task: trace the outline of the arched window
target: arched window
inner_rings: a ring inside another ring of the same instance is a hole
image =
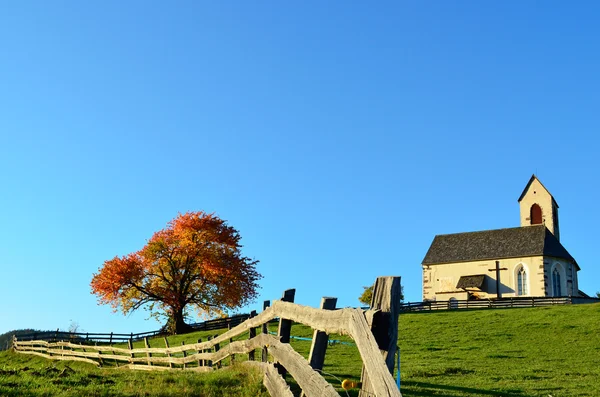
[[[533,204],[530,210],[530,224],[532,225],[541,224],[543,223],[542,218],[542,212],[541,207],[537,204]]]
[[[552,273],[552,281],[554,296],[562,296],[561,283],[561,279],[560,272],[558,268],[559,267],[555,267]]]
[[[525,269],[522,265],[519,270],[517,272],[517,295],[519,296],[523,296],[528,294],[527,287],[527,274]]]

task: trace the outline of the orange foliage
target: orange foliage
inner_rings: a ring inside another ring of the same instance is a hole
[[[98,273],[94,275],[91,283],[92,293],[97,295],[100,304],[109,304],[116,310],[120,309],[124,314],[148,304],[150,310],[166,311],[179,333],[185,325],[183,321],[186,307],[193,307],[201,314],[217,314],[246,304],[256,298],[260,275],[256,270],[257,261],[242,256],[239,232],[215,215],[202,212],[187,212],[170,221],[165,229],[156,232],[140,251],[105,261]]]

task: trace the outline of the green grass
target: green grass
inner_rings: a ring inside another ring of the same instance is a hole
[[[195,396],[210,397],[241,396],[246,397],[269,396],[262,385],[262,376],[257,372],[241,366],[235,366],[227,369],[206,374],[200,374],[189,372],[154,372],[99,368],[89,364],[73,362],[47,360],[39,357],[3,351],[0,355],[0,396],[6,397],[19,396],[27,397],[56,396],[72,397],[79,396],[112,396],[116,397],[143,396],[154,397]]]
[[[402,391],[404,397],[438,396],[449,397],[498,396],[535,397],[600,396],[600,304],[559,306],[542,308],[505,309],[401,314],[399,325],[399,345],[401,349],[401,369]],[[260,376],[236,365],[232,371],[219,371],[209,374],[185,373],[153,373],[115,369],[97,369],[90,365],[71,362],[53,362],[30,356],[2,353],[0,357],[0,396],[71,396],[80,395],[105,396],[258,396],[267,394],[260,386]],[[338,344],[328,347],[324,371],[324,377],[339,389],[339,379],[359,379],[362,365],[355,346]],[[221,330],[169,337],[170,346],[194,343],[200,338],[225,332]],[[311,342],[292,340],[291,345],[304,357],[308,356]],[[291,335],[312,337],[312,329],[294,324]],[[151,347],[164,347],[163,338],[151,340]],[[347,336],[331,335],[331,339],[351,341]],[[237,362],[247,359],[247,355],[238,355]],[[74,370],[61,374],[66,365]],[[271,324],[269,331],[276,331],[276,324]],[[292,389],[298,391],[297,386],[292,383]],[[237,339],[248,338],[247,333]],[[358,395],[354,390],[349,396]],[[144,346],[142,341],[136,347]]]
[[[403,395],[408,396],[518,396],[522,397],[600,396],[600,304],[519,309],[505,309],[452,312],[406,314],[401,316],[399,341],[402,352],[402,367]]]

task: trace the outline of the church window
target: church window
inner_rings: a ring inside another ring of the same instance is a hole
[[[561,278],[560,273],[558,269],[558,267],[555,267],[552,273],[552,282],[553,286],[554,296],[562,296],[561,285]]]
[[[527,295],[528,291],[527,290],[527,274],[524,267],[522,267],[518,270],[517,275],[517,295],[520,296]]]
[[[533,204],[530,211],[530,217],[531,225],[542,224],[542,212],[541,207],[537,204]]]

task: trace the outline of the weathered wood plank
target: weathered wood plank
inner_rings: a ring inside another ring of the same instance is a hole
[[[313,337],[308,360],[312,368],[316,370],[322,370],[325,358],[326,351],[328,343],[328,334],[322,331],[314,330]],[[331,297],[323,297],[321,301],[321,310],[334,310],[337,302],[337,298]]]
[[[235,361],[235,356],[234,354],[230,356],[230,365],[233,365]],[[228,325],[228,330],[229,332],[232,328],[232,326],[230,322]],[[229,341],[229,343],[233,343],[233,338],[230,338]]]
[[[332,396],[339,397],[339,395],[332,386],[315,371],[310,366],[307,361],[288,344],[281,343],[276,337],[265,334],[261,334],[250,340],[238,341],[231,344],[222,349],[215,355],[214,360],[217,361],[222,360],[232,353],[244,354],[253,349],[267,345],[273,358],[282,364],[293,377],[308,397],[322,397]]]
[[[144,343],[147,350],[147,361],[149,366],[153,365],[152,364],[151,360],[152,356],[152,354],[153,353],[149,352],[150,346],[149,341],[147,337],[144,337]]]
[[[257,367],[264,373],[263,384],[269,393],[271,397],[293,397],[293,393],[291,391],[289,386],[279,374],[274,365],[264,362],[249,361],[242,363],[247,366]]]
[[[288,344],[284,344],[278,341],[272,336],[267,337],[273,341],[269,345],[269,350],[271,355],[286,368],[287,372],[291,375],[301,388],[304,394],[308,397],[339,397],[339,395],[333,387],[317,372],[311,368],[307,360],[298,353]]]
[[[247,354],[252,350],[263,346],[267,344],[271,340],[267,339],[264,339],[264,334],[261,334],[256,337],[252,339],[236,341],[232,343],[227,345],[222,349],[215,353],[211,357],[214,363],[219,362],[233,354]]]
[[[361,378],[362,386],[359,396],[370,396],[374,394],[378,396],[401,396],[392,374],[394,367],[394,355],[398,338],[398,316],[400,305],[400,277],[379,277],[375,283],[371,305],[372,310],[365,314],[371,318],[374,329],[369,325],[365,316],[356,314],[354,320],[350,324],[353,329],[353,336],[363,361],[363,369]],[[391,366],[387,365],[386,359],[391,362]],[[378,335],[379,341],[375,338],[374,333]]]
[[[316,330],[320,330],[329,334],[336,333],[338,334],[349,335],[349,331],[348,322],[353,311],[358,309],[342,309],[333,311],[317,309],[307,306],[279,301],[275,301],[270,309],[273,309],[277,317],[284,317],[295,322],[301,323],[310,327]]]
[[[248,354],[248,360],[250,361],[254,361],[255,359],[255,351],[253,348]],[[255,337],[256,335],[256,328],[250,328],[249,333],[249,339],[251,339]],[[256,317],[257,313],[254,309],[250,314],[250,318]]]
[[[88,359],[84,358],[67,356],[68,357],[55,356],[51,356],[47,354],[37,352],[33,351],[19,351],[19,353],[23,354],[27,354],[34,355],[53,360],[60,360],[79,361],[89,363],[94,365],[99,366],[99,363],[95,361]]]
[[[400,300],[401,292],[400,277],[378,277],[373,288],[373,295],[371,303],[371,310],[369,314],[374,314],[367,317],[367,322],[370,326],[373,335],[390,374],[393,374],[395,362],[395,353],[397,349],[398,327],[398,317],[400,310]],[[361,378],[362,386],[359,396],[364,397],[371,396],[374,390],[370,377],[363,364]]]
[[[138,370],[155,371],[183,371],[206,372],[210,372],[214,370],[209,367],[195,367],[183,369],[184,368],[171,368],[164,366],[152,366],[132,364],[128,364],[119,368],[125,368]]]
[[[183,358],[184,360],[183,369],[186,369],[186,365],[185,360],[187,359],[187,355],[186,351],[183,351]],[[185,341],[181,341],[181,345],[183,346],[185,345]],[[196,361],[194,358],[192,361]]]
[[[262,349],[261,358],[262,362],[266,363],[268,360],[268,349],[265,345]],[[266,322],[262,324],[262,326],[261,330],[262,334],[268,334],[268,323]],[[265,300],[263,303],[263,311],[268,308],[271,304],[270,300]]]
[[[199,367],[204,366],[204,360],[202,359],[198,359],[198,365]],[[202,353],[202,350],[196,350],[198,355]],[[202,342],[202,340],[200,337],[197,341],[198,344]]]
[[[164,337],[164,342],[167,350],[170,346],[169,345],[168,338],[166,337]],[[169,362],[169,368],[173,368],[173,363],[171,362]],[[169,359],[172,358],[171,354],[169,353],[167,353],[167,356]]]
[[[355,309],[352,314],[352,318],[350,322],[351,335],[355,342],[363,361],[365,370],[372,382],[375,396],[381,396],[402,397],[398,389],[394,380],[382,358],[380,351],[363,312],[359,310]]]
[[[291,334],[292,321],[288,319],[284,316],[280,316],[279,326],[277,334],[281,343],[289,343]],[[284,291],[281,301],[286,302],[294,302],[295,296],[295,289],[289,289]],[[286,374],[286,370],[284,366],[279,363],[274,364],[278,370],[279,374],[285,379]]]
[[[210,361],[215,355],[215,353],[209,352],[200,353],[189,355],[184,356],[186,357],[157,357],[155,356],[151,358],[153,364],[173,364],[182,365],[191,363],[199,360],[203,360]],[[127,359],[132,363],[140,363],[147,362],[147,358],[143,357],[138,357]],[[110,356],[101,355],[103,358],[110,357]]]
[[[220,344],[218,343],[216,343],[214,347],[214,352],[217,353],[220,349]],[[222,363],[220,362],[218,362],[217,365],[217,369],[220,369],[222,367]],[[216,338],[218,335],[213,336]]]

